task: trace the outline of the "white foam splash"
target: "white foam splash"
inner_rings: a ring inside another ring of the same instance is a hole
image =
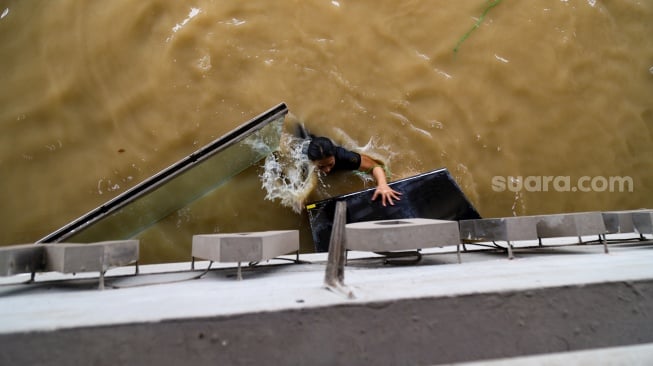
[[[119,184],[112,182],[112,179],[108,179],[100,178],[97,184],[98,195],[103,195],[104,191],[109,192],[117,191],[121,189],[121,187]]]
[[[509,60],[496,54],[494,55],[496,59],[504,63],[509,63]]]
[[[263,166],[264,170],[260,176],[262,187],[267,192],[265,198],[272,201],[279,200],[282,205],[290,208],[297,213],[301,213],[306,199],[317,183],[317,176],[314,166],[303,151],[309,141],[294,137],[285,133],[281,135],[279,150],[272,154],[268,155]]]
[[[210,55],[205,55],[199,59],[197,63],[197,67],[202,71],[206,72],[210,70],[211,70],[212,66],[211,59]]]
[[[220,23],[227,24],[235,26],[239,26],[244,24],[247,22],[244,20],[239,19],[235,18],[232,18],[231,20],[223,22],[218,22]]]
[[[417,56],[418,57],[426,61],[430,61],[430,57],[428,55],[418,52],[420,51],[415,51],[415,52]]]
[[[423,129],[417,127],[411,124],[410,126],[412,130],[413,130],[419,133],[431,138],[432,136],[433,135],[429,132]]]
[[[200,13],[201,13],[201,9],[197,8],[191,8],[189,15],[182,22],[175,25],[172,29],[173,32],[176,32],[183,28],[186,24]]]
[[[437,73],[447,79],[452,79],[453,76],[446,72],[438,69],[434,69]]]
[[[391,115],[401,122],[402,126],[409,125],[411,124],[409,119],[407,117],[400,113],[396,112],[389,112],[390,114]]]
[[[393,146],[381,143],[378,137],[374,136],[369,139],[365,145],[360,145],[343,130],[337,127],[335,130],[338,141],[342,141],[342,146],[350,150],[365,154],[384,163],[389,167],[391,160],[398,154],[392,151]]]

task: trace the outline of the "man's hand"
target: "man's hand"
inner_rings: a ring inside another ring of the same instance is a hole
[[[390,205],[394,205],[393,199],[399,201],[402,194],[392,189],[386,184],[381,184],[383,185],[378,185],[376,189],[372,198],[372,201],[376,200],[377,197],[381,197],[382,206],[386,206],[386,202],[390,203]]]

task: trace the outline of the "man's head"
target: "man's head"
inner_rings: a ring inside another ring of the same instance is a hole
[[[307,152],[308,158],[315,163],[317,168],[323,173],[328,174],[332,170],[335,165],[335,146],[332,141],[324,137],[314,137],[309,144]]]

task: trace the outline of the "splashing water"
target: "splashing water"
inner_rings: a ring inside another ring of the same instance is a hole
[[[263,165],[264,170],[260,177],[262,186],[267,192],[265,198],[272,201],[279,200],[282,205],[290,208],[297,213],[301,213],[306,199],[316,185],[318,181],[314,166],[303,152],[309,141],[285,133],[281,135],[279,150],[267,156]]]
[[[335,131],[335,135],[338,141],[342,141],[342,146],[350,150],[365,154],[369,156],[373,159],[383,163],[387,167],[386,172],[388,180],[396,180],[398,176],[393,175],[390,168],[391,162],[398,153],[393,152],[390,145],[380,145],[378,138],[371,137],[365,145],[360,145],[352,138],[345,133],[342,129],[336,128]],[[374,179],[371,174],[355,171],[354,173],[366,184],[374,184]]]
[[[302,212],[306,200],[315,188],[322,195],[328,195],[329,184],[323,179],[324,175],[317,171],[314,164],[309,160],[305,152],[311,139],[302,139],[286,133],[282,133],[279,148],[276,152],[268,155],[263,166],[264,170],[260,177],[262,186],[266,191],[265,199],[273,201],[278,199],[282,205],[290,208],[298,214]],[[371,138],[365,145],[361,146],[343,131],[335,128],[335,136],[342,146],[350,150],[366,154],[376,160],[384,162],[388,168],[389,161],[395,156],[388,146],[379,146],[375,138]],[[371,174],[353,170],[354,175],[360,178],[365,186],[374,185],[375,181]],[[392,176],[389,169],[385,171],[389,180]]]

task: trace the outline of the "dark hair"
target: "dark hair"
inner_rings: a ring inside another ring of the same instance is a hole
[[[335,146],[331,140],[325,137],[314,137],[309,144],[307,152],[308,158],[313,161],[324,159],[335,155]]]

